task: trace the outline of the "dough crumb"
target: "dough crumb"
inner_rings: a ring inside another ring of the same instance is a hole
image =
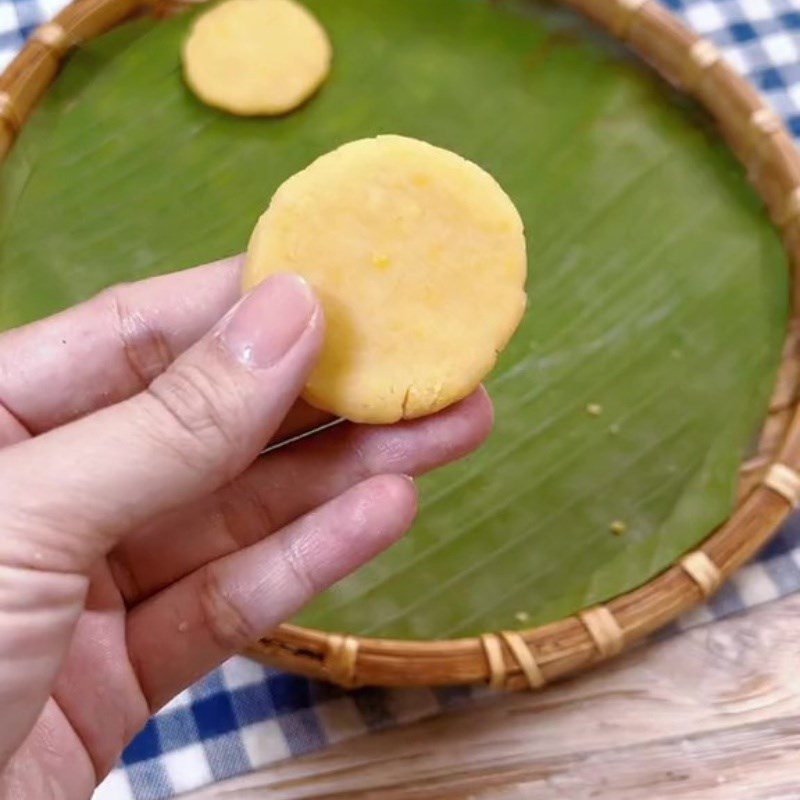
[[[613,534],[619,536],[623,535],[627,530],[627,525],[624,521],[620,520],[614,520],[610,525],[610,529]]]

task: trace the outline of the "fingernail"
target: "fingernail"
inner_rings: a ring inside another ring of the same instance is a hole
[[[309,325],[316,307],[315,299],[307,283],[296,275],[281,274],[269,278],[250,292],[231,312],[220,333],[220,340],[236,359],[250,368],[267,368],[278,362],[289,352]]]

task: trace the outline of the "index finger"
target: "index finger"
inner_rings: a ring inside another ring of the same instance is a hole
[[[240,297],[241,255],[210,264],[138,282],[113,287],[85,302],[60,313],[0,335],[0,404],[33,436],[126,399],[146,388],[174,359],[202,337]],[[290,435],[328,421],[330,417],[301,403],[286,421],[280,434]]]

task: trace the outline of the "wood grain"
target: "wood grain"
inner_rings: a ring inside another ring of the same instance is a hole
[[[800,795],[800,596],[766,605],[746,615],[705,626],[648,647],[640,647],[613,664],[540,693],[489,697],[477,707],[400,729],[352,740],[309,757],[301,758],[185,796],[194,800],[252,799],[291,800],[342,800],[346,798],[393,800],[562,800],[642,800],[654,798],[689,800],[796,800]]]

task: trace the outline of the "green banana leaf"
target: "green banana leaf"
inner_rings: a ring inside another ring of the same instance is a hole
[[[277,185],[313,158],[348,140],[389,132],[418,137],[460,153],[491,171],[514,199],[526,224],[530,263],[528,315],[488,383],[497,409],[496,431],[480,453],[421,481],[421,512],[413,532],[397,546],[311,604],[295,621],[305,625],[368,635],[429,638],[460,636],[551,620],[640,585],[709,533],[731,511],[738,465],[766,410],[788,314],[787,264],[777,236],[740,169],[700,112],[577,18],[524,0],[313,0],[309,5],[329,30],[336,51],[333,75],[317,97],[293,115],[274,120],[233,118],[200,105],[181,83],[178,51],[191,17],[131,23],[77,51],[24,132],[0,176],[0,325],[10,327],[65,307],[114,282],[180,269],[240,251]],[[624,534],[612,534],[613,521],[624,523]]]

